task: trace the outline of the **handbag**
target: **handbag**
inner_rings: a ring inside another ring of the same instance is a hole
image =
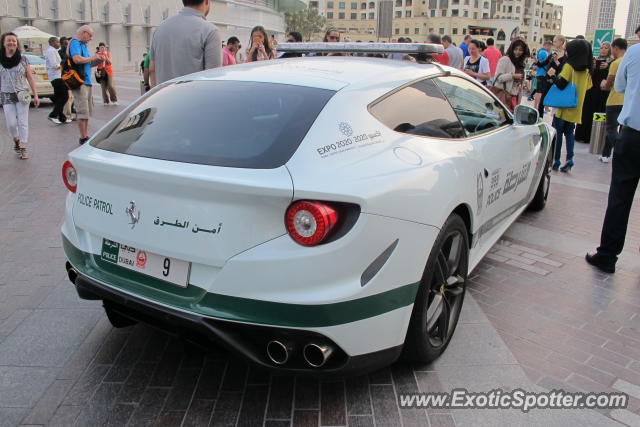
[[[106,72],[104,68],[100,68],[102,69],[97,69],[95,73],[96,82],[98,83],[102,83],[104,81],[108,78]]]
[[[577,86],[570,81],[564,89],[560,89],[556,84],[553,84],[547,93],[544,99],[544,106],[556,108],[575,108],[578,104]]]
[[[32,100],[31,94],[30,94],[29,90],[17,90],[13,79],[11,75],[6,68],[2,67],[2,70],[6,72],[9,76],[10,81],[14,91],[15,92],[17,96],[18,102],[25,104],[30,104]]]
[[[512,99],[512,95],[510,94],[505,90],[493,85],[494,86],[489,86],[488,88],[504,105],[509,107],[510,108],[512,102],[511,97]],[[497,82],[497,80],[500,75],[499,75],[495,77],[495,82]],[[506,87],[505,83],[503,83],[503,87]]]

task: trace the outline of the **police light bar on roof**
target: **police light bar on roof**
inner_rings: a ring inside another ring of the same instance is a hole
[[[299,53],[318,52],[365,53],[398,53],[417,54],[421,53],[428,54],[443,54],[444,50],[443,45],[423,43],[365,43],[347,42],[349,43],[335,42],[328,43],[324,42],[311,42],[307,43],[279,43],[276,48],[278,52],[290,52]]]

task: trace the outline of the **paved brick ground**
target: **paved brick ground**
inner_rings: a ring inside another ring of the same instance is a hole
[[[111,328],[98,303],[79,300],[65,277],[59,230],[66,190],[60,180],[60,167],[66,155],[78,143],[76,126],[56,126],[45,120],[46,110],[32,110],[32,159],[24,163],[13,157],[7,137],[0,138],[0,393],[0,426],[29,425],[71,426],[120,425],[270,425],[365,425],[603,425],[617,421],[630,425],[640,425],[640,226],[639,203],[634,208],[626,247],[616,275],[599,274],[583,262],[583,254],[596,246],[606,202],[610,166],[600,164],[580,146],[572,175],[555,177],[547,210],[522,216],[472,275],[461,323],[447,354],[431,366],[414,366],[401,363],[365,377],[324,381],[315,379],[272,376],[248,367],[218,349],[207,352],[184,348],[178,340],[142,325],[118,330]],[[534,411],[526,415],[509,411],[430,411],[397,408],[397,395],[404,392],[445,391],[464,386],[479,391],[499,387],[538,390],[558,388],[599,392],[621,390],[632,396],[630,408],[616,411]],[[127,104],[138,95],[137,76],[125,73],[117,80],[121,99]],[[98,99],[93,131],[123,107],[102,107]]]

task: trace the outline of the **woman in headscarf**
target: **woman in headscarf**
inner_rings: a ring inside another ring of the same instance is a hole
[[[252,29],[250,38],[252,43],[247,51],[247,62],[254,62],[275,59],[276,55],[276,51],[271,46],[265,29],[261,26],[257,26]]]
[[[558,76],[553,68],[547,73],[554,78],[554,84],[563,91],[571,82],[576,86],[578,102],[575,108],[558,108],[553,120],[553,125],[557,133],[553,169],[568,173],[574,165],[573,159],[574,155],[575,129],[576,124],[580,124],[582,119],[582,112],[585,100],[586,91],[592,86],[590,71],[592,61],[590,44],[585,40],[575,39],[568,43],[566,47],[566,60]],[[563,135],[566,142],[566,163],[560,168],[560,163]]]
[[[508,106],[511,111],[520,103],[520,99],[523,89],[523,85],[525,74],[525,61],[530,55],[529,49],[526,43],[519,39],[517,39],[512,42],[507,51],[506,56],[504,56],[498,61],[496,69],[494,86],[507,92],[511,97],[511,101]]]
[[[594,113],[606,111],[606,101],[609,94],[609,90],[601,90],[601,81],[606,80],[609,70],[609,66],[613,59],[611,53],[611,45],[608,41],[601,45],[600,54],[595,60],[595,65],[592,70],[592,88],[587,92],[585,105],[583,109],[582,119],[582,123],[576,127],[576,140],[589,143],[590,139]]]
[[[7,128],[14,142],[14,149],[21,159],[28,159],[29,155],[27,151],[28,141],[28,116],[30,104],[29,86],[33,95],[34,106],[39,107],[39,100],[34,79],[27,59],[21,54],[16,34],[9,32],[2,35],[0,39],[0,103],[3,107]]]

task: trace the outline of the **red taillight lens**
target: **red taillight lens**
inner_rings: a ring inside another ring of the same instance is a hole
[[[70,161],[66,161],[63,165],[62,170],[62,177],[65,185],[72,193],[76,193],[77,187],[77,173],[74,167]]]
[[[321,202],[307,201],[299,201],[291,205],[288,209],[285,216],[285,221],[287,229],[292,238],[298,243],[305,246],[313,246],[322,242],[328,235],[335,225],[338,219],[338,212],[330,206]]]

